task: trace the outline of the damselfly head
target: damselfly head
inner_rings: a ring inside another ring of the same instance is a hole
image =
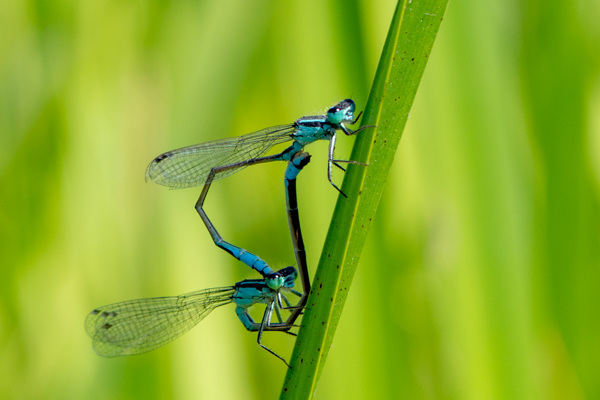
[[[353,100],[347,99],[340,102],[334,106],[330,108],[327,112],[327,117],[328,121],[332,123],[337,125],[345,121],[353,121],[354,117],[354,111],[356,110],[356,106]]]
[[[283,282],[281,286],[285,287],[290,288],[294,287],[294,282],[298,276],[298,273],[294,267],[290,266],[277,271],[277,273],[282,277],[283,281]]]
[[[267,275],[265,278],[265,282],[268,287],[273,290],[276,291],[282,287],[284,283],[284,277],[278,273],[276,272],[277,273],[272,273]]]

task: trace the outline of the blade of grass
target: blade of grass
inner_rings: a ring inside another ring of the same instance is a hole
[[[367,234],[383,191],[383,186],[389,170],[419,84],[447,5],[447,0],[435,0],[413,1],[405,0],[398,3],[383,50],[362,122],[366,125],[376,125],[377,129],[369,129],[360,133],[355,144],[351,159],[368,163],[368,167],[349,165],[342,188],[349,198],[339,197],[325,243],[290,365],[281,393],[281,399],[292,399],[309,398],[313,396],[328,353]]]

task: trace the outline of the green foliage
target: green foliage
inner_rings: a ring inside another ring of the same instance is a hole
[[[200,190],[171,191],[144,182],[144,167],[159,153],[180,146],[241,134],[318,112],[348,96],[363,110],[394,13],[395,1],[100,2],[0,2],[0,399],[276,398],[288,369],[256,345],[256,336],[243,330],[231,308],[220,308],[178,341],[150,353],[130,358],[104,359],[94,354],[82,324],[87,313],[96,306],[139,297],[171,295],[228,284],[256,275],[214,246],[193,207]],[[310,145],[311,162],[298,179],[300,214],[311,270],[313,274],[331,222],[346,251],[329,238],[323,255],[344,256],[338,301],[345,296],[361,246],[365,242],[350,293],[327,312],[338,322],[332,343],[333,324],[323,337],[317,375],[306,382],[320,399],[390,398],[425,399],[575,399],[600,397],[598,291],[600,146],[598,117],[600,56],[599,1],[555,1],[486,2],[468,0],[449,4],[398,147],[396,141],[412,95],[394,101],[397,95],[371,96],[363,123],[376,123],[379,129],[360,132],[355,149],[370,152],[349,154],[354,138],[339,137],[336,155],[370,162],[368,167],[350,166],[342,188],[349,194],[332,215],[337,196],[325,176],[326,144]],[[206,209],[223,237],[254,252],[279,269],[293,260],[285,214],[282,179],[284,163],[251,167],[212,186]],[[291,335],[265,333],[263,342],[288,359],[295,342]],[[394,52],[395,62],[407,64],[389,71],[409,74],[421,67]],[[324,287],[336,270],[324,269],[317,274]],[[408,33],[426,34],[427,18]],[[431,3],[411,0],[406,13]],[[400,129],[382,140],[380,135],[394,124]],[[340,214],[346,207],[357,210],[355,219]],[[360,237],[363,223],[372,223],[366,239]],[[374,87],[389,90],[386,78]],[[340,184],[343,174],[337,170],[333,180]]]

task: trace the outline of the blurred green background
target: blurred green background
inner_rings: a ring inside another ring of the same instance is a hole
[[[395,4],[391,1],[209,1],[127,2],[94,0],[80,1],[2,1],[0,12],[0,399],[275,398],[286,370],[281,362],[256,346],[256,336],[243,330],[231,306],[218,309],[183,338],[154,352],[129,358],[103,359],[94,353],[82,326],[86,315],[95,306],[134,298],[177,294],[257,276],[214,245],[193,208],[199,189],[172,191],[144,181],[144,168],[158,154],[177,147],[241,134],[321,111],[343,98],[353,97],[363,109]],[[600,3],[591,0],[483,2],[470,0],[450,3],[418,93],[317,392],[317,398],[532,399],[600,398],[600,210],[598,206],[600,169]],[[225,238],[258,254],[277,269],[294,262],[285,218],[281,163],[252,167],[212,186],[206,210]],[[299,179],[301,215],[311,270],[315,270],[337,194],[326,181],[326,143],[311,145],[312,162]],[[268,346],[289,358],[293,337],[269,332],[263,339]],[[349,154],[353,139],[339,138],[338,154]]]

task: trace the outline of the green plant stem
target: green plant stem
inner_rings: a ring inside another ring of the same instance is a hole
[[[366,163],[369,167],[349,165],[342,188],[348,197],[339,197],[325,243],[291,361],[281,394],[281,399],[298,399],[311,398],[314,393],[336,330],[367,234],[381,197],[384,185],[412,104],[446,8],[447,0],[405,0],[398,3],[387,37],[363,118],[363,124],[377,126],[358,133],[351,159]]]

